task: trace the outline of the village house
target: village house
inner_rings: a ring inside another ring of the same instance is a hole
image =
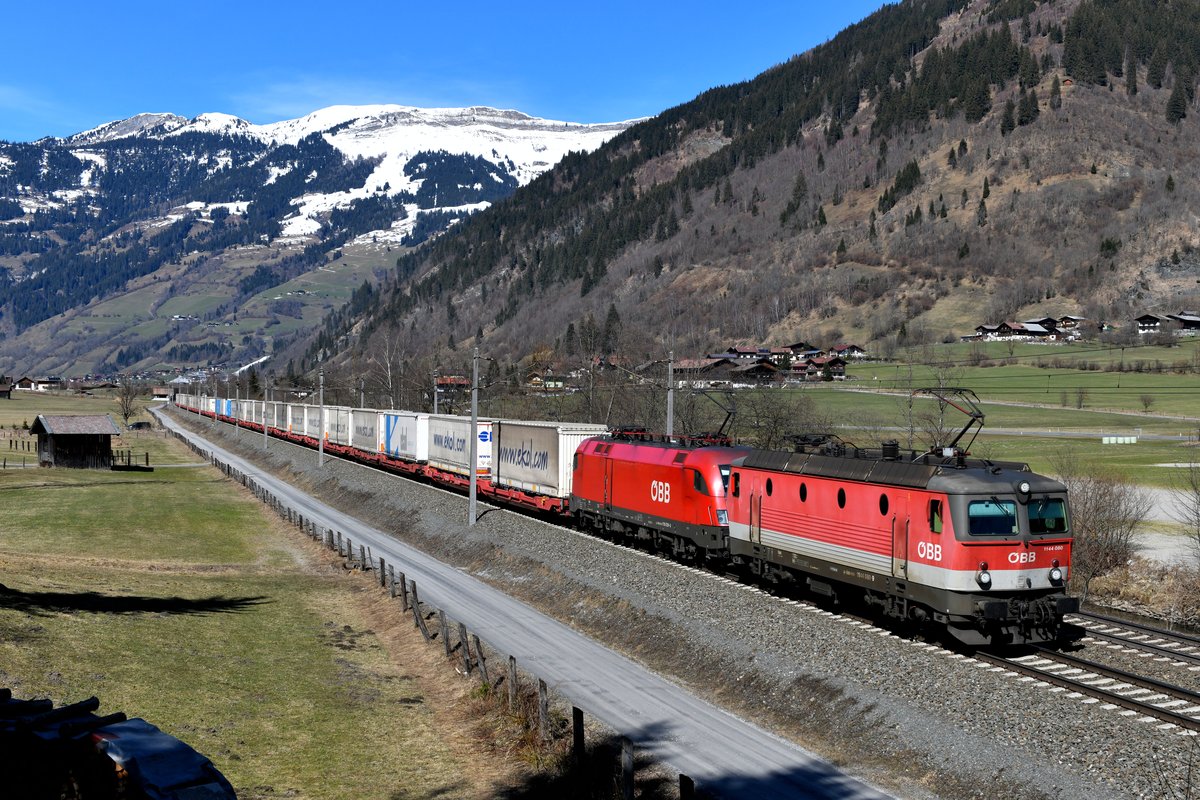
[[[1135,319],[1139,334],[1151,334],[1159,332],[1162,325],[1168,321],[1166,317],[1161,317],[1157,315],[1147,313],[1140,316]]]
[[[1167,315],[1169,319],[1177,323],[1181,331],[1189,331],[1200,330],[1200,316],[1191,311],[1184,311],[1178,314],[1171,314]]]
[[[63,382],[61,378],[55,377],[35,378],[26,376],[17,380],[14,384],[15,389],[23,391],[48,391],[62,388]]]
[[[795,379],[807,381],[818,381],[825,380],[827,375],[831,380],[844,380],[846,376],[846,360],[838,356],[824,356],[809,358],[794,364],[792,368],[792,373]]]

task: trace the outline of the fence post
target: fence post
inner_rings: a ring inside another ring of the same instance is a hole
[[[414,617],[414,624],[422,633],[427,642],[430,638],[420,611],[420,604],[417,585],[414,580],[411,585],[412,599],[412,609]]]
[[[400,587],[400,594],[402,602],[402,611],[408,611],[410,606],[405,573],[401,571],[398,582]]]
[[[582,761],[585,754],[584,719],[583,711],[577,707],[573,706],[572,711],[573,743],[573,752],[577,761]]]
[[[510,655],[508,667],[508,693],[509,707],[510,711],[515,710],[516,705],[517,683],[517,669],[515,656]]]
[[[445,657],[449,658],[451,654],[451,648],[449,638],[449,629],[444,610],[438,609],[439,627],[439,631],[443,641]]]
[[[633,743],[629,737],[621,737],[621,748],[622,796],[624,800],[634,800],[634,758]]]
[[[387,575],[385,561],[383,557],[379,557],[379,580],[381,588],[386,588],[387,582]]]
[[[462,650],[463,665],[468,677],[472,671],[472,664],[466,626],[460,622],[458,626],[459,638],[460,646]]]
[[[487,668],[487,659],[480,641],[478,635],[472,635],[476,661],[480,669],[482,681],[490,687],[491,683]]]
[[[538,718],[539,734],[542,741],[549,741],[549,707],[548,688],[544,680],[540,678],[538,680]]]

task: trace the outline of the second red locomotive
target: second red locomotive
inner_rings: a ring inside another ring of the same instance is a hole
[[[653,436],[639,429],[624,429],[607,436],[589,438],[579,445],[575,455],[570,507],[580,527],[646,543],[677,558],[690,561],[725,557],[728,552],[728,523],[726,497],[731,461],[750,452],[750,448],[729,446],[723,438]]]

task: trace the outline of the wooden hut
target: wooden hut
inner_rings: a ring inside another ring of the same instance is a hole
[[[108,415],[38,415],[30,430],[38,438],[38,460],[40,466],[104,469],[111,468],[113,459],[111,437],[120,434],[120,429]]]

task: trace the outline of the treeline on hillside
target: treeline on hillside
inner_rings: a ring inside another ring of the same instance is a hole
[[[458,291],[497,268],[510,267],[522,273],[520,290],[580,279],[585,293],[603,277],[610,261],[632,242],[674,235],[696,192],[718,186],[734,172],[797,142],[804,124],[827,114],[827,141],[842,138],[845,123],[857,112],[860,96],[876,97],[883,86],[906,79],[912,53],[925,49],[937,34],[941,18],[966,6],[964,0],[938,0],[926,3],[889,5],[817,48],[744,83],[712,89],[693,100],[627,130],[593,154],[570,154],[553,170],[524,187],[513,200],[498,205],[460,225],[455,235],[441,238],[422,251],[398,259],[397,280],[401,284],[436,263],[440,268],[412,286],[390,294],[384,314],[391,316]],[[717,128],[733,141],[713,155],[682,170],[672,181],[651,187],[635,186],[633,176],[641,165],[674,150],[691,133]],[[503,321],[518,297],[502,305],[497,321]],[[336,330],[340,320],[330,317],[327,330]]]

